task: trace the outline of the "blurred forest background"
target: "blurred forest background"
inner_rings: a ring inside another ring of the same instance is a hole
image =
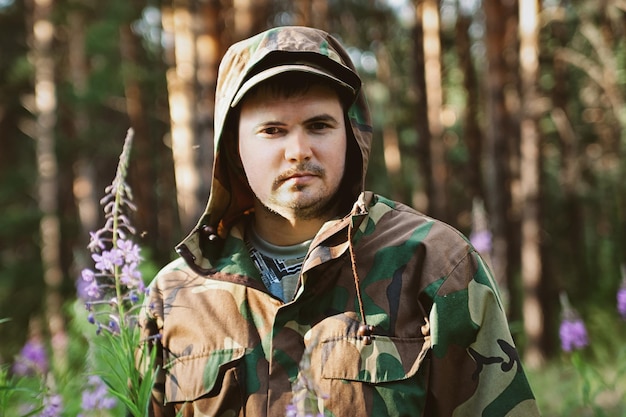
[[[545,363],[559,354],[558,329],[560,318],[559,294],[566,293],[578,312],[602,330],[591,334],[591,342],[606,345],[607,356],[625,335],[616,310],[615,294],[622,282],[620,267],[626,260],[626,0],[106,0],[0,0],[0,318],[12,319],[0,326],[0,364],[9,362],[34,331],[49,339],[55,354],[62,355],[69,315],[67,305],[76,299],[76,279],[90,259],[85,247],[91,232],[103,225],[99,202],[114,173],[128,127],[135,129],[129,179],[138,209],[133,221],[139,232],[147,279],[174,256],[173,247],[193,226],[208,197],[212,158],[212,115],[217,66],[226,48],[232,43],[275,25],[310,25],[327,30],[345,43],[362,75],[374,118],[376,132],[367,188],[409,204],[460,229],[467,235],[486,224],[492,241],[483,249],[499,279],[514,335],[530,368]]]

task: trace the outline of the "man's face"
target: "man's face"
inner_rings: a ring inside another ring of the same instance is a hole
[[[281,98],[263,89],[245,98],[241,105],[239,125],[239,152],[247,178],[252,190],[261,204],[271,211],[289,219],[314,219],[332,216],[328,211],[330,203],[338,190],[344,173],[346,148],[346,132],[343,110],[337,94],[327,86],[314,85],[307,92],[293,97]]]

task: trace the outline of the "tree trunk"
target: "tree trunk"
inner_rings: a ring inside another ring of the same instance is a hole
[[[169,47],[173,50],[166,51],[166,57],[170,60],[166,75],[167,80],[171,125],[171,144],[173,157],[179,218],[183,230],[190,230],[195,224],[203,209],[198,196],[201,185],[200,171],[196,167],[195,163],[196,127],[195,123],[196,87],[195,78],[197,70],[196,49],[195,39],[193,31],[193,16],[188,2],[183,0],[175,0],[172,7],[164,6],[162,10],[162,24],[167,37],[174,41]]]
[[[443,100],[443,94],[441,68],[441,50],[439,6],[438,0],[423,0],[421,16],[422,20],[424,51],[424,70],[425,78],[428,124],[430,131],[430,139],[429,143],[431,163],[431,182],[429,198],[429,214],[445,221],[449,221],[447,194],[447,182],[448,176],[446,160],[446,151],[443,139],[443,126],[440,116],[442,112]]]
[[[225,50],[223,39],[224,31],[224,26],[222,22],[222,9],[219,1],[199,2],[196,17],[196,26],[198,30],[196,41],[197,53],[197,94],[196,115],[198,139],[198,163],[201,174],[202,185],[200,189],[202,201],[206,201],[209,194],[212,180],[212,173],[214,153],[214,128],[215,94],[217,83],[218,66]]]
[[[73,127],[73,133],[78,143],[85,139],[89,128],[89,120],[87,112],[82,103],[87,92],[88,66],[85,50],[85,17],[80,9],[76,8],[68,14],[68,61],[73,90],[78,102],[72,114]],[[94,186],[97,182],[95,176],[95,171],[92,165],[81,152],[77,157],[73,167],[73,193],[81,226],[81,247],[87,247],[89,232],[97,230],[99,216],[99,200]],[[88,265],[78,265],[79,270]],[[77,262],[81,263],[83,259],[78,258]]]
[[[38,176],[38,200],[41,217],[40,223],[41,255],[43,267],[43,277],[46,288],[45,299],[45,314],[52,344],[53,362],[62,372],[67,366],[67,340],[64,317],[62,313],[63,298],[61,292],[63,277],[61,257],[61,234],[58,204],[59,183],[58,178],[58,163],[55,150],[56,145],[54,133],[56,122],[57,103],[56,99],[55,66],[52,48],[54,40],[55,28],[52,22],[53,0],[33,0],[32,5],[33,24],[32,43],[32,56],[35,72],[34,79],[36,114],[36,149]]]
[[[413,31],[413,53],[414,59],[413,78],[415,94],[416,95],[415,128],[418,138],[418,142],[415,151],[416,157],[424,185],[423,187],[416,187],[412,197],[412,205],[417,209],[426,213],[430,211],[429,205],[430,205],[429,197],[432,193],[432,175],[430,151],[429,145],[430,141],[430,133],[428,116],[427,111],[426,82],[425,73],[424,38],[421,0],[415,0],[416,15],[415,24]]]
[[[485,118],[486,122],[485,139],[485,179],[486,200],[493,238],[492,264],[495,277],[501,287],[506,288],[509,276],[508,254],[509,250],[508,237],[508,213],[510,197],[508,164],[509,158],[508,141],[510,137],[511,125],[505,102],[506,75],[507,69],[504,58],[506,33],[507,13],[500,0],[485,0],[483,4],[485,19],[486,69],[485,73],[486,85],[486,99]]]
[[[382,135],[383,143],[383,154],[387,175],[391,184],[390,197],[398,201],[403,201],[403,179],[402,172],[401,153],[399,144],[399,140],[394,120],[393,114],[386,114]],[[376,51],[377,63],[377,77],[381,84],[387,88],[389,97],[395,97],[394,81],[391,76],[390,62],[390,58],[386,48],[383,42],[379,42]],[[388,101],[383,104],[387,106],[390,104]]]
[[[540,172],[541,162],[540,139],[537,122],[538,116],[536,110],[539,61],[539,44],[538,40],[539,24],[539,8],[537,0],[519,1],[520,70],[522,85],[521,144],[521,156],[520,177],[523,206],[522,215],[521,268],[524,298],[523,303],[524,327],[527,340],[525,348],[526,363],[531,367],[539,367],[545,360],[541,347],[541,342],[544,326],[543,313],[539,298],[542,272],[541,243],[540,232],[541,228],[540,213]]]
[[[137,208],[137,212],[133,220],[138,233],[153,238],[157,238],[158,234],[157,216],[154,212],[156,207],[154,187],[156,180],[156,174],[153,169],[153,147],[151,143],[147,119],[144,108],[142,88],[133,68],[141,68],[141,63],[138,54],[140,47],[138,38],[132,31],[130,23],[122,23],[120,30],[120,49],[122,61],[123,75],[127,114],[134,132],[133,141],[133,155],[132,162],[129,166],[129,179],[136,179],[132,183],[134,202]]]
[[[463,86],[467,95],[463,116],[463,138],[469,153],[469,160],[466,181],[468,197],[471,202],[477,199],[484,200],[484,195],[482,183],[482,133],[478,123],[479,99],[479,92],[477,76],[471,55],[471,49],[472,43],[469,36],[469,29],[472,22],[471,16],[459,11],[456,27],[456,48],[459,59],[461,71],[464,75]]]
[[[232,10],[233,22],[230,33],[231,35],[231,41],[238,41],[267,29],[271,8],[271,2],[268,0],[233,0],[233,12]]]

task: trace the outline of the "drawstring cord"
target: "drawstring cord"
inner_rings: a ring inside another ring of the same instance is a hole
[[[370,345],[372,342],[372,334],[375,326],[368,325],[364,309],[360,288],[360,282],[356,267],[356,260],[352,240],[354,235],[353,228],[353,223],[351,220],[348,226],[348,240],[350,257],[353,277],[354,278],[356,294],[359,306],[360,315],[362,323],[359,327],[356,335],[362,340],[365,345]]]

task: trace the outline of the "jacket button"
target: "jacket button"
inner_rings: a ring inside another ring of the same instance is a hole
[[[203,237],[211,241],[212,241],[216,240],[218,236],[217,235],[214,228],[210,226],[206,225],[202,225],[200,231]]]

